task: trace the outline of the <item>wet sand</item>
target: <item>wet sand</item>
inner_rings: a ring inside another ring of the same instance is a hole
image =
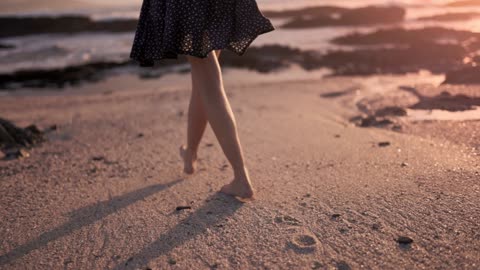
[[[403,127],[400,132],[382,128],[363,128],[355,126],[349,119],[360,114],[357,104],[371,85],[362,78],[331,78],[282,81],[237,78],[226,71],[225,82],[238,122],[240,135],[256,190],[258,199],[245,205],[216,191],[231,178],[231,170],[209,127],[199,152],[199,172],[192,176],[183,175],[178,147],[185,139],[186,113],[190,82],[185,75],[173,75],[157,80],[139,80],[133,76],[112,78],[100,83],[60,92],[17,92],[1,97],[0,115],[22,126],[34,123],[44,128],[56,123],[58,128],[42,146],[32,149],[30,158],[0,162],[0,269],[317,269],[477,269],[480,264],[480,209],[480,168],[475,148],[439,136],[428,136],[429,124],[422,122],[414,124],[402,118]],[[439,122],[437,133],[452,134],[449,126]],[[479,126],[476,122],[454,122],[468,126]],[[478,137],[472,130],[465,128],[463,132]],[[325,95],[334,92],[347,94]],[[388,82],[376,86],[387,87]]]

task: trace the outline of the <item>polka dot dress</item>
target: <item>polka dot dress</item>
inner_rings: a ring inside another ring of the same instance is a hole
[[[204,58],[213,50],[228,49],[241,56],[258,35],[275,30],[274,26],[259,10],[255,0],[144,0],[140,14],[139,21],[132,48],[130,57],[138,62],[142,66],[153,66],[155,60],[170,58],[176,59],[179,54],[189,55]]]

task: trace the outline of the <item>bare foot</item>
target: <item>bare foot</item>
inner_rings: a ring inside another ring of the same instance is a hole
[[[192,153],[192,151],[188,149],[185,145],[182,145],[180,148],[180,155],[182,158],[184,162],[184,172],[188,174],[193,174],[195,170],[195,164],[197,157],[196,158],[196,153]]]
[[[220,191],[223,193],[236,197],[238,197],[242,199],[253,199],[254,195],[254,191],[251,185],[248,180],[239,180],[235,179],[230,183],[228,184],[223,186]]]

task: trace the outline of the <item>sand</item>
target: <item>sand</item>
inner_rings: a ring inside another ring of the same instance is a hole
[[[129,77],[115,78],[99,84],[62,92],[20,93],[1,97],[0,115],[22,125],[33,123],[43,127],[57,123],[58,128],[44,145],[32,150],[29,158],[0,162],[0,269],[478,269],[480,265],[480,168],[475,149],[439,136],[424,136],[422,132],[393,131],[376,128],[358,128],[347,119],[356,115],[355,98],[320,98],[321,94],[357,87],[360,79],[338,78],[282,81],[238,79],[227,75],[225,80],[238,123],[240,136],[257,194],[256,201],[243,204],[216,191],[232,177],[232,172],[209,127],[200,148],[198,172],[191,176],[183,175],[178,146],[185,141],[186,111],[189,94],[188,75],[178,75],[182,82],[167,79],[142,81]]]

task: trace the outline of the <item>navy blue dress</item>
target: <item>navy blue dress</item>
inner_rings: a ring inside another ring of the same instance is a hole
[[[178,53],[204,58],[213,50],[227,49],[241,56],[258,35],[275,30],[274,26],[260,11],[255,0],[144,0],[142,7],[130,57],[142,66],[153,66],[156,60],[168,58],[178,59]]]

